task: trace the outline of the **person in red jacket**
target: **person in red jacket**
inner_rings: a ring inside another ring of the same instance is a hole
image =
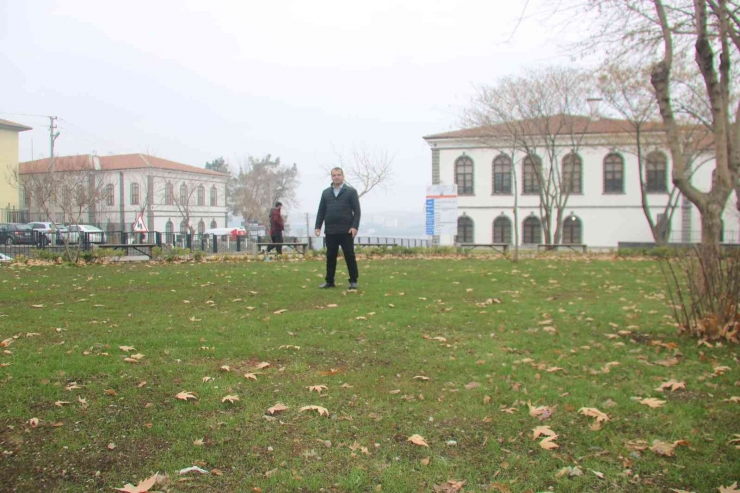
[[[268,246],[267,252],[269,252],[274,248],[276,249],[278,255],[282,255],[282,246],[283,240],[284,222],[281,213],[282,203],[278,201],[275,203],[275,207],[270,211],[270,228],[271,242],[277,244]]]

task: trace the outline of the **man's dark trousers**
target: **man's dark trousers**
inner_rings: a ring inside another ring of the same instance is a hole
[[[357,283],[358,275],[358,269],[354,249],[354,239],[351,233],[343,234],[327,234],[325,237],[325,243],[327,250],[327,271],[326,282],[330,284],[334,284],[338,252],[340,246],[341,246],[345,259],[350,277],[349,282]]]
[[[271,242],[274,243],[278,243],[282,244],[283,242],[283,232],[281,231],[276,234],[272,234],[271,237]],[[274,247],[277,251],[277,255],[282,255],[282,246],[280,245],[275,246],[271,245],[267,247],[267,252],[270,252]]]

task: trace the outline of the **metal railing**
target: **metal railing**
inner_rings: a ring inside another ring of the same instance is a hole
[[[671,231],[668,238],[668,243],[675,243],[679,244],[690,243],[700,243],[702,238],[702,230],[689,230],[687,231]],[[736,244],[740,243],[740,231],[736,230],[725,230],[721,232],[720,239],[720,243],[729,244]]]
[[[74,255],[100,248],[118,249],[127,252],[134,251],[123,247],[127,245],[141,245],[160,248],[163,254],[167,254],[176,249],[183,253],[192,253],[201,252],[205,254],[244,253],[255,251],[257,242],[270,242],[270,237],[262,236],[241,236],[170,232],[155,232],[139,233],[120,231],[86,232],[66,231],[50,231],[32,230],[30,236],[26,236],[22,242],[16,241],[5,243],[0,237],[0,253],[11,258],[21,255],[28,258],[56,256],[63,256],[68,247]],[[426,248],[431,246],[430,240],[424,239],[384,237],[357,237],[354,242],[368,246],[376,245],[381,246],[417,247]],[[321,250],[324,246],[323,237],[284,236],[284,243],[307,243],[310,249]]]
[[[30,214],[28,210],[19,209],[13,208],[0,208],[0,223],[26,223],[30,222]]]

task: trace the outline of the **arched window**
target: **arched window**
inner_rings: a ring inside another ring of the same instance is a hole
[[[457,232],[456,243],[474,243],[474,224],[471,218],[467,216],[461,216],[458,219],[457,228]]]
[[[167,183],[165,186],[165,204],[168,205],[174,205],[174,187],[172,183]]]
[[[139,205],[140,199],[140,187],[138,183],[131,183],[130,188],[130,201],[131,205]]]
[[[541,162],[537,156],[527,155],[523,161],[522,166],[523,173],[522,174],[522,178],[523,194],[539,194],[540,188],[538,176],[541,168]]]
[[[168,222],[166,224],[165,230],[166,234],[172,234],[174,229],[174,226],[171,220],[168,220]]]
[[[523,225],[523,233],[522,244],[542,244],[542,237],[541,224],[539,218],[533,216],[529,216],[524,220]]]
[[[115,205],[114,198],[114,185],[112,184],[108,184],[105,188],[105,201],[107,206],[113,206]]]
[[[197,189],[197,205],[200,206],[204,206],[205,204],[205,190],[204,186],[200,185]]]
[[[614,153],[610,153],[603,159],[603,190],[605,194],[624,194],[624,161],[621,155]]]
[[[218,194],[216,186],[215,185],[211,187],[210,192],[210,206],[217,206],[218,204]]]
[[[570,153],[562,159],[562,191],[567,194],[582,194],[582,159],[576,153]]]
[[[180,222],[180,233],[182,233],[184,234],[188,232],[188,225],[187,221],[184,220]]]
[[[205,224],[203,220],[200,220],[198,224],[198,232],[199,234],[203,234],[205,231]]]
[[[180,193],[179,202],[181,206],[186,206],[188,203],[188,190],[187,185],[183,183],[180,187]]]
[[[646,157],[646,187],[648,192],[663,193],[667,192],[667,158],[665,154],[659,151],[653,151]]]
[[[463,195],[474,195],[474,164],[471,158],[467,156],[460,156],[455,163],[455,182],[458,187],[458,196]]]
[[[217,223],[215,219],[211,221],[210,226],[211,229],[216,228],[217,228]]]
[[[512,244],[512,225],[511,220],[507,217],[502,215],[496,218],[493,223],[493,243],[508,244]]]
[[[563,223],[562,244],[582,244],[582,224],[580,219],[574,215],[567,216]]]
[[[492,170],[493,180],[493,194],[511,194],[512,190],[511,185],[512,181],[511,177],[512,169],[512,162],[510,158],[503,154],[501,154],[493,160]]]

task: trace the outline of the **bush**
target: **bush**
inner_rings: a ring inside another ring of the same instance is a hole
[[[666,282],[675,317],[681,332],[685,332],[702,340],[715,340],[722,339],[736,343],[740,342],[740,261],[740,249],[723,250],[718,246],[700,246],[687,254],[670,256],[661,260],[661,266]]]

